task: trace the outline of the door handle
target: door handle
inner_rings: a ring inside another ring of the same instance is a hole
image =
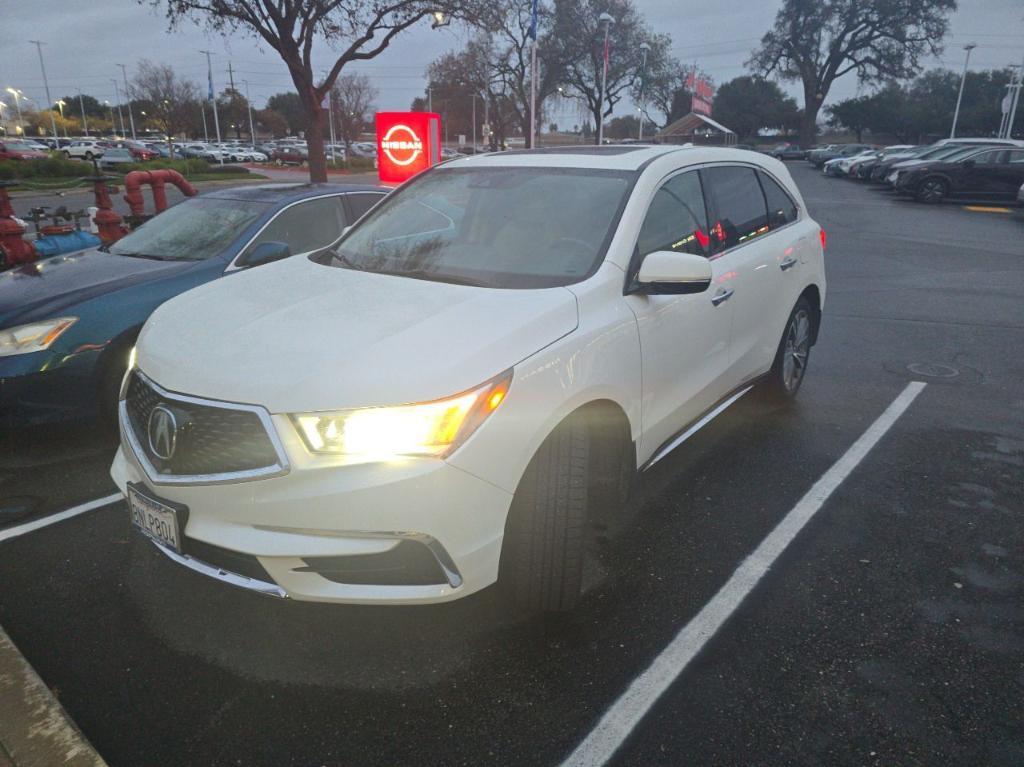
[[[779,267],[783,272],[791,268],[797,264],[797,259],[791,256],[785,259],[779,263]]]
[[[727,289],[721,290],[711,299],[712,305],[717,306],[729,299],[734,293],[734,289]]]

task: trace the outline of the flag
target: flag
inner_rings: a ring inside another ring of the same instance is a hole
[[[538,8],[538,0],[532,0],[531,7],[531,19],[528,34],[529,37],[536,42],[537,38]]]
[[[212,69],[208,67],[208,100],[212,102],[214,99],[214,88],[212,78]]]

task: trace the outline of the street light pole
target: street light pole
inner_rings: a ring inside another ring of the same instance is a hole
[[[115,99],[117,102],[117,110],[121,128],[121,134],[123,138],[127,135],[126,126],[123,117],[123,113],[121,107],[121,100],[119,87],[116,79],[110,79],[110,82],[114,85],[115,93]]]
[[[1024,87],[1024,61],[1022,61],[1018,74],[1016,89],[1012,99],[1010,112],[1008,118],[1006,132],[1006,138],[1012,138],[1012,134],[1017,108],[1020,101],[1021,92]]]
[[[87,120],[86,113],[84,107],[84,101],[82,95],[81,90],[79,90],[78,94],[83,123],[84,132],[87,137],[90,135]]]
[[[206,55],[208,66],[208,83],[209,87],[208,94],[211,104],[214,118],[216,139],[218,145],[221,143],[221,137],[219,125],[219,118],[213,85],[212,72],[211,51],[205,50],[200,52]],[[218,146],[218,156],[220,164],[223,165],[223,153]]]
[[[603,66],[597,120],[597,143],[599,146],[603,144],[603,113],[609,55],[609,36],[610,26],[615,23],[613,17],[605,11],[599,17],[599,24],[604,26]]]
[[[127,109],[129,116],[132,137],[133,141],[136,140],[136,132],[133,115],[131,107],[130,98],[129,87],[126,74],[126,65],[122,64],[115,65],[122,69],[122,71],[127,102]]]
[[[5,121],[3,115],[3,109],[7,108],[7,104],[1,101],[0,102],[0,125],[3,129],[4,137],[8,136],[8,129]]]
[[[971,51],[977,46],[976,43],[969,43],[962,48],[966,51],[965,62],[962,76],[952,125],[950,139],[955,138],[956,127],[961,104]]]
[[[249,94],[249,86],[247,80],[242,80],[245,87],[245,92],[247,103],[250,128],[250,137],[255,149],[256,138],[251,102]]]
[[[472,136],[473,154],[476,154],[477,141],[476,120],[476,101],[477,95],[474,90],[472,97]]]
[[[20,100],[21,92],[13,87],[9,87],[5,90],[14,96],[15,101],[18,124],[16,127],[15,135],[18,135],[19,131],[24,134],[22,114],[20,108]]]
[[[51,126],[55,145],[58,145],[58,137],[55,119],[52,109],[52,101],[48,85],[48,82],[42,55],[41,48],[43,44],[41,41],[28,41],[36,45],[41,68],[45,91],[51,119]]]
[[[63,100],[57,100],[56,104],[59,108],[62,119],[62,123],[64,131],[65,137],[67,139],[67,127],[65,121],[63,109],[66,104]]]
[[[646,64],[648,53],[651,49],[650,45],[645,42],[639,46],[642,53],[641,80],[640,87],[640,100],[638,141],[643,141],[644,116],[646,76]]]

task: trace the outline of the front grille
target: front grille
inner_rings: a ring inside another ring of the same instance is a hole
[[[158,475],[179,476],[216,475],[255,471],[279,465],[279,457],[260,417],[254,411],[193,402],[159,390],[133,370],[129,383],[125,403],[130,427],[139,446]],[[149,436],[150,415],[157,406],[163,406],[174,414],[176,424],[175,447],[169,460],[162,459],[153,451]]]

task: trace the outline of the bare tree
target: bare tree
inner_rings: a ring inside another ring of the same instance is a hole
[[[346,147],[346,151],[350,156],[352,143],[359,138],[374,109],[374,102],[379,94],[367,76],[359,74],[346,74],[338,78],[333,90],[335,112],[341,135]]]
[[[188,129],[192,123],[199,96],[198,87],[192,81],[178,77],[171,66],[164,64],[156,64],[143,59],[138,65],[135,77],[129,86],[129,95],[132,99],[148,102],[150,106],[147,116],[148,120],[167,135],[171,158],[173,158],[173,140],[175,135]]]
[[[185,17],[221,32],[240,30],[259,37],[278,53],[286,65],[308,118],[308,135],[310,180],[314,182],[326,182],[326,156],[324,150],[325,98],[344,68],[353,62],[373,59],[387,48],[396,36],[422,20],[439,15],[474,18],[475,14],[469,4],[483,0],[138,0],[164,7],[172,24]],[[340,51],[326,75],[318,82],[314,74],[313,55],[314,43],[321,38]]]
[[[646,70],[649,78],[662,78],[662,71],[679,71],[679,66],[669,54],[670,38],[666,35],[655,35],[647,29],[632,0],[563,0],[567,7],[563,15],[566,28],[575,30],[576,38],[586,47],[570,58],[565,75],[570,95],[580,101],[594,118],[596,126],[613,113],[614,107],[624,96],[637,89],[643,67],[643,44],[650,46]],[[603,94],[601,85],[605,53],[604,40],[605,30],[599,18],[605,12],[615,19],[608,31],[609,38],[607,79]],[[562,43],[566,44],[566,36],[561,36]]]
[[[855,70],[863,83],[911,77],[919,70],[922,56],[941,54],[941,42],[948,29],[948,14],[956,9],[956,0],[785,0],[772,29],[763,36],[760,47],[747,64],[764,77],[774,73],[787,80],[801,80],[805,98],[800,133],[802,146],[809,146],[815,139],[817,115],[835,79]]]

